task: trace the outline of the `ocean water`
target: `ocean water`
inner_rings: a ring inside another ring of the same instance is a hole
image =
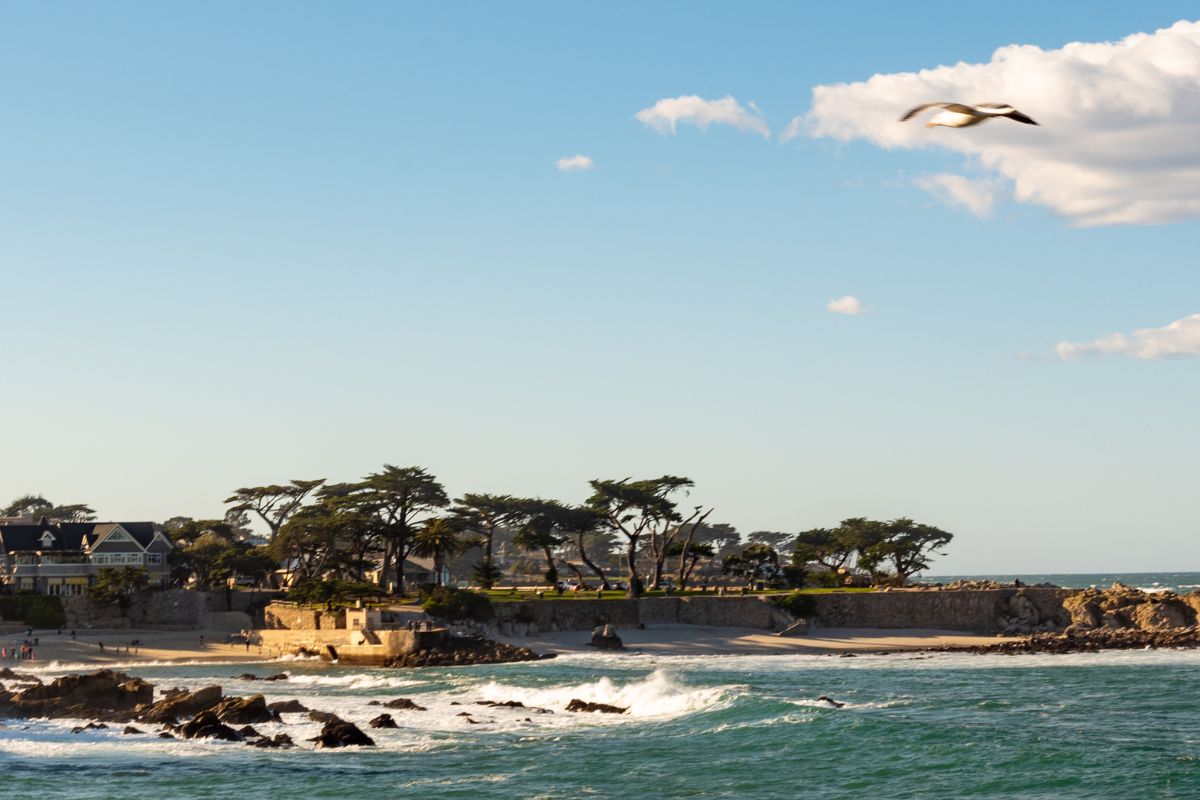
[[[957,580],[993,580],[1004,583],[1011,583],[1015,577],[1028,584],[1049,583],[1066,588],[1106,588],[1117,582],[1149,592],[1170,591],[1178,593],[1188,593],[1200,589],[1200,572],[1094,573],[1066,574],[1057,573],[1035,574],[953,575],[941,575],[921,576],[920,581],[946,583]]]
[[[266,751],[235,743],[169,740],[120,734],[120,727],[71,735],[72,721],[6,721],[0,732],[0,773],[7,796],[45,798],[336,798],[343,800],[394,798],[1200,798],[1200,651],[1126,651],[1096,654],[1011,656],[948,654],[837,656],[752,656],[657,657],[629,654],[572,655],[541,662],[482,667],[409,670],[340,668],[300,661],[254,665],[128,665],[124,668],[163,687],[221,684],[234,694],[266,693],[269,700],[296,698],[311,708],[335,712],[367,729],[380,746],[370,749]],[[428,711],[390,711],[401,729],[370,731],[365,722],[382,710],[366,703],[410,696]],[[630,707],[627,716],[568,714],[562,709],[572,697]],[[265,733],[287,732],[298,741],[316,734],[318,726],[285,714],[285,723],[256,726]],[[472,705],[476,700],[515,700],[552,710],[553,715]],[[287,682],[249,683],[229,679],[246,670],[289,673]],[[83,667],[49,664],[37,667],[47,677]],[[847,704],[835,709],[817,700],[824,694]]]

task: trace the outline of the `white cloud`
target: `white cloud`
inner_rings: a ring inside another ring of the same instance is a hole
[[[805,117],[801,116],[795,116],[788,124],[780,135],[779,140],[781,143],[785,143],[802,135],[808,132],[808,123]]]
[[[1200,314],[1193,314],[1159,328],[1136,329],[1132,334],[1115,333],[1086,343],[1060,342],[1056,348],[1059,358],[1066,360],[1095,355],[1120,355],[1141,359],[1155,360],[1172,357],[1200,356]]]
[[[859,299],[853,296],[848,295],[829,301],[826,306],[827,310],[834,313],[849,315],[858,315],[863,312],[863,308]]]
[[[976,180],[953,174],[943,173],[919,177],[913,181],[915,186],[928,192],[945,205],[952,207],[961,207],[980,219],[985,219],[991,216],[995,197],[995,182],[990,180]]]
[[[1154,224],[1200,217],[1200,61],[1200,22],[1183,21],[1150,34],[1135,34],[1117,42],[1068,44],[1053,51],[1030,45],[1012,45],[997,49],[989,63],[943,66],[910,73],[877,74],[862,82],[814,87],[812,107],[805,121],[814,136],[843,140],[864,139],[885,148],[944,148],[964,154],[988,172],[1012,179],[1016,201],[1044,205],[1077,225]],[[1040,128],[997,119],[966,129],[926,128],[917,120],[899,123],[900,114],[923,101],[1009,102],[1041,123]]]
[[[566,172],[590,170],[595,169],[595,163],[592,158],[578,153],[577,155],[558,159],[555,163],[556,169],[561,172]]]
[[[727,125],[742,131],[758,133],[769,139],[770,129],[754,102],[748,103],[748,108],[741,106],[731,95],[718,100],[707,100],[695,95],[661,99],[652,106],[637,112],[634,118],[661,133],[675,133],[678,123],[691,123],[705,130],[710,124]]]

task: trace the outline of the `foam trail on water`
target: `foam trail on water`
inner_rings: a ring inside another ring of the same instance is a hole
[[[663,670],[657,670],[641,680],[618,684],[606,677],[590,683],[542,688],[518,687],[492,682],[480,687],[479,694],[483,699],[496,701],[517,700],[527,705],[561,710],[573,699],[628,708],[628,715],[635,717],[674,717],[712,708],[722,701],[729,687],[692,688],[673,680]]]

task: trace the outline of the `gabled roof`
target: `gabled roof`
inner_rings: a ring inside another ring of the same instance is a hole
[[[127,532],[143,550],[156,538],[157,532],[153,523],[147,522],[114,523],[68,522],[53,524],[46,520],[41,520],[35,523],[10,523],[0,524],[0,547],[5,553],[24,552],[77,552],[89,550],[119,528]],[[44,542],[43,537],[47,531],[53,535],[53,540]]]

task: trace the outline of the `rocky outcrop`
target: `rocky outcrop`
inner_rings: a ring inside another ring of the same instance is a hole
[[[353,724],[342,720],[326,722],[320,734],[312,740],[318,748],[336,748],[350,746],[375,746],[374,741]]]
[[[151,703],[154,686],[141,679],[106,669],[87,674],[63,676],[48,684],[31,686],[20,692],[0,692],[0,715],[27,717],[69,717],[126,721],[132,718],[136,708]]]
[[[397,728],[399,727],[390,714],[384,713],[370,720],[368,724],[372,728]]]
[[[980,646],[939,648],[938,650],[995,654],[1019,654],[1042,653],[1060,654],[1122,649],[1189,648],[1200,647],[1200,627],[1190,627],[1144,630],[1133,628],[1111,628],[1103,627],[1092,630],[1070,630],[1060,633],[1042,633]]]
[[[174,723],[182,719],[187,719],[212,708],[222,701],[223,695],[222,687],[214,685],[199,689],[193,692],[171,692],[161,700],[145,709],[140,709],[136,718],[140,721],[150,723]]]
[[[605,625],[594,628],[592,634],[589,644],[594,647],[605,650],[614,650],[623,649],[623,643],[612,624],[605,624]]]
[[[219,720],[216,714],[210,710],[199,713],[193,719],[177,728],[175,732],[184,739],[209,738],[228,741],[241,741],[242,737],[233,729]]]
[[[594,702],[589,702],[578,699],[572,699],[567,706],[565,710],[569,712],[597,713],[620,714],[626,713],[628,709],[602,703]]]
[[[272,738],[263,736],[255,741],[248,742],[249,745],[260,748],[279,749],[286,749],[294,746],[294,742],[288,734],[281,733]]]
[[[461,666],[531,661],[553,657],[553,655],[540,655],[526,647],[518,647],[497,642],[479,637],[454,637],[449,639],[446,646],[438,649],[425,649],[396,658],[387,666],[398,667],[411,667]]]
[[[283,713],[306,713],[310,710],[294,698],[283,701],[279,701],[267,704],[267,709],[277,715]]]
[[[272,712],[268,707],[263,695],[255,695],[247,697],[227,697],[211,709],[221,722],[237,725],[249,725],[260,723],[279,721],[278,714]]]
[[[380,704],[384,707],[392,709],[406,710],[425,711],[426,707],[420,705],[408,698],[397,698]]]
[[[311,710],[308,714],[308,719],[313,722],[324,724],[339,723],[344,722],[341,718],[330,712],[325,712],[317,710]]]
[[[1164,631],[1197,625],[1197,612],[1200,607],[1200,596],[1195,593],[1181,596],[1171,592],[1147,593],[1118,583],[1106,590],[1088,589],[1065,599],[1062,606],[1070,617],[1066,632],[1073,633],[1106,629],[1115,630]]]

